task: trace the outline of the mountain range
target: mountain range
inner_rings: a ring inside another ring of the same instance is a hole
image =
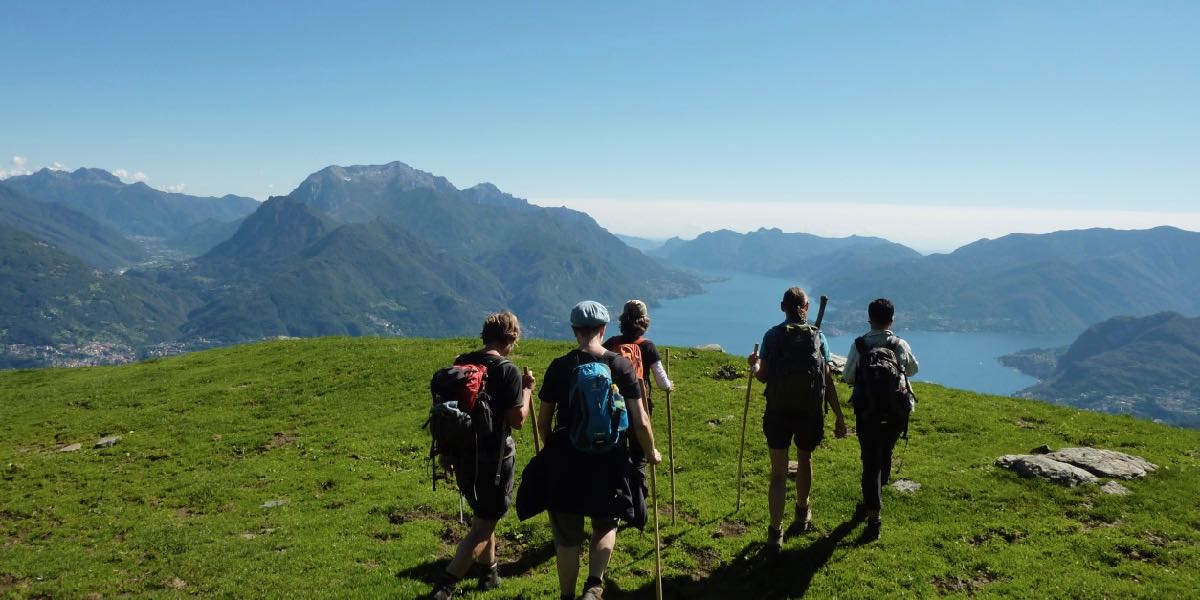
[[[678,266],[717,272],[743,272],[791,279],[806,283],[822,280],[840,271],[870,269],[908,259],[920,258],[920,253],[905,246],[876,237],[852,236],[841,238],[832,238],[803,233],[788,233],[776,228],[762,228],[743,234],[725,230],[703,233],[691,241],[673,237],[649,253]]]
[[[679,266],[715,271],[728,270],[783,277],[807,287],[811,294],[830,296],[826,326],[834,332],[856,330],[869,301],[886,296],[897,305],[897,323],[908,329],[969,331],[1072,332],[1117,315],[1144,315],[1167,310],[1196,314],[1200,308],[1200,234],[1167,226],[1146,230],[1087,229],[1040,234],[1013,234],[993,240],[979,240],[949,253],[922,256],[906,247],[875,238],[823,238],[768,229],[742,234],[729,231],[709,232],[689,241],[673,239],[651,253]]]
[[[1189,318],[1174,312],[1164,312],[1144,317],[1118,317],[1106,320],[1087,329],[1070,346],[1060,349],[1036,349],[1002,357],[1002,361],[1042,380],[1037,384],[1020,392],[1020,396],[1113,413],[1127,413],[1172,424],[1200,428],[1200,318]]]
[[[6,349],[0,364],[28,366],[53,354],[87,361],[81,349],[93,342],[123,360],[159,347],[204,347],[278,336],[357,335],[476,335],[484,314],[507,307],[520,315],[526,335],[553,337],[570,335],[566,318],[572,304],[585,297],[616,305],[630,298],[659,299],[700,292],[697,279],[628,247],[585,214],[570,209],[537,207],[485,183],[460,191],[444,179],[396,162],[377,166],[328,167],[308,177],[291,194],[261,203],[237,197],[201,198],[161,192],[139,183],[128,185],[104,171],[84,168],[71,173],[44,170],[0,183],[0,224],[6,224],[0,281],[12,297],[4,313],[0,341]],[[147,255],[168,248],[170,260],[147,260]]]
[[[188,229],[208,221],[229,222],[241,219],[256,209],[259,203],[252,198],[230,195],[218,198],[193,196],[154,189],[142,182],[127,184],[111,173],[101,169],[81,168],[72,172],[44,169],[29,175],[12,177],[4,180],[3,185],[29,199],[59,204],[86,215],[123,235],[169,239],[186,233]]]

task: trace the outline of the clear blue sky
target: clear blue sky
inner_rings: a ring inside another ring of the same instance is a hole
[[[595,3],[267,2],[37,2],[9,3],[0,10],[0,49],[7,62],[0,95],[0,167],[17,171],[58,164],[144,172],[150,185],[204,195],[235,193],[258,197],[289,192],[308,174],[330,164],[372,164],[400,160],[466,187],[484,180],[533,201],[587,207],[589,200],[689,202],[736,211],[742,202],[844,207],[849,221],[864,204],[982,209],[1143,212],[1200,217],[1200,2],[722,2]],[[678,233],[669,222],[625,230],[645,235]],[[829,232],[800,223],[781,224],[762,214],[761,224]]]

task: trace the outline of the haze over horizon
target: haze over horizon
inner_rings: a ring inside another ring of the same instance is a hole
[[[0,96],[0,153],[4,177],[47,168],[98,167],[163,190],[215,196],[235,194],[259,198],[288,193],[309,174],[329,165],[378,164],[397,160],[447,178],[460,188],[486,181],[537,204],[582,209],[614,232],[658,239],[724,228],[742,231],[771,227],[830,236],[876,235],[926,251],[945,251],[982,237],[1093,227],[1146,228],[1164,224],[1200,231],[1196,192],[1200,187],[1200,71],[1200,5],[1191,2],[1054,4],[1035,3],[785,4],[765,8],[719,3],[601,6],[466,3],[449,6],[327,3],[174,3],[168,6],[145,2],[116,11],[102,5],[27,3],[9,7],[0,28],[0,50],[19,66],[10,78],[15,93]]]

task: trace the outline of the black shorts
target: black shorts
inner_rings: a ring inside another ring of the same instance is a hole
[[[478,465],[479,473],[475,473],[476,465],[468,459],[456,464],[456,478],[460,491],[471,508],[474,515],[483,519],[498,520],[505,515],[512,503],[512,495],[514,482],[515,454],[511,454],[500,463],[500,480],[498,486],[495,481],[497,462],[482,462]]]
[[[823,416],[798,416],[775,413],[768,411],[764,413],[762,428],[767,440],[768,447],[772,449],[788,449],[794,443],[801,451],[813,452],[823,439],[824,431],[824,421]]]
[[[552,534],[555,544],[560,547],[577,547],[582,545],[585,539],[584,528],[584,516],[582,515],[549,511]],[[593,532],[602,535],[618,527],[617,518],[602,518],[590,517]]]

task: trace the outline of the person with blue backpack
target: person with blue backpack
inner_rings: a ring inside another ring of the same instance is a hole
[[[584,533],[584,517],[590,517],[589,571],[584,587],[583,600],[599,600],[603,597],[605,571],[616,544],[618,519],[642,528],[646,521],[645,482],[630,459],[629,435],[636,437],[649,464],[658,464],[663,458],[655,446],[654,436],[633,364],[627,358],[605,349],[602,344],[609,315],[605,306],[595,301],[582,301],[572,309],[570,319],[577,347],[548,365],[539,394],[540,404],[536,425],[547,441],[539,460],[544,461],[544,474],[535,482],[527,471],[521,485],[539,486],[550,515],[561,598],[574,600]]]

